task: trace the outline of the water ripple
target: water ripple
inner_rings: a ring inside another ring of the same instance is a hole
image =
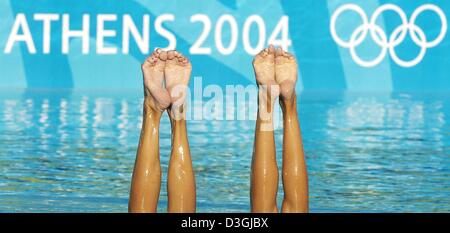
[[[358,95],[354,94],[320,95],[309,93],[300,96],[299,111],[310,180],[311,211],[319,212],[450,212],[450,96],[423,96],[404,93],[398,94]],[[0,212],[126,212],[131,175],[142,119],[142,98],[136,93],[42,92],[0,94]],[[247,212],[249,208],[249,180],[255,122],[251,120],[241,121],[188,121],[189,136],[198,190],[198,212]],[[161,158],[163,178],[159,210],[165,211],[167,200],[165,187],[170,148],[170,124],[165,114],[161,123]],[[278,128],[276,135],[278,161],[281,166],[282,130]],[[282,187],[280,182],[278,204],[282,199]]]

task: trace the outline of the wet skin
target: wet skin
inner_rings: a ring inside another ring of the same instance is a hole
[[[168,180],[168,212],[195,212],[196,206],[196,195],[195,180],[187,135],[185,116],[185,94],[191,71],[191,64],[183,55],[175,51],[166,52],[158,49],[141,65],[144,78],[144,110],[142,130],[134,168],[130,193],[129,212],[156,212],[161,183],[161,172],[159,156],[159,127],[160,119],[164,110],[168,110],[172,128],[172,149],[169,163]]]
[[[272,46],[269,47],[256,56],[253,62],[256,79],[259,87],[258,106],[258,115],[256,123],[254,149],[253,153],[251,179],[251,212],[278,212],[276,200],[278,185],[278,169],[276,161],[276,154],[273,127],[273,108],[275,100],[278,96],[283,113],[283,155],[282,176],[284,192],[284,197],[282,205],[282,212],[308,212],[308,181],[299,122],[297,116],[295,86],[298,74],[296,61],[294,57],[280,48],[276,49]]]

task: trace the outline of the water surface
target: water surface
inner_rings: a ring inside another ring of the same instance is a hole
[[[450,212],[450,94],[399,94],[303,93],[299,98],[299,111],[310,180],[310,207],[312,212]],[[0,99],[0,212],[126,212],[130,182],[141,124],[142,103],[141,92],[63,91],[1,91]],[[251,120],[238,121],[192,120],[188,122],[189,138],[197,180],[198,212],[249,212],[249,177],[255,122]],[[161,157],[163,176],[159,210],[164,212],[167,204],[166,181],[168,158],[170,151],[170,125],[165,115],[161,123]],[[278,158],[281,167],[282,129],[276,129],[276,138]],[[282,203],[282,188],[280,184],[278,205]]]

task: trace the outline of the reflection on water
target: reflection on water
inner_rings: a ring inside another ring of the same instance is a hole
[[[299,107],[310,181],[311,210],[317,212],[331,211],[356,212],[388,211],[393,212],[449,212],[450,206],[450,96],[439,95],[425,96],[414,94],[359,95],[355,94],[318,94],[306,93],[301,95]],[[124,92],[113,93],[101,92],[29,92],[22,93],[1,93],[0,101],[0,211],[5,212],[126,212],[130,181],[141,124],[142,105],[141,92],[132,93]],[[254,121],[192,121],[188,123],[190,144],[196,173],[199,212],[245,212],[249,210],[249,175],[254,132]],[[168,159],[170,151],[170,125],[166,115],[161,122],[161,160],[164,175],[159,210],[164,212],[167,201],[165,190]],[[276,134],[278,158],[281,159],[282,129],[277,129]],[[283,192],[280,184],[279,205]]]

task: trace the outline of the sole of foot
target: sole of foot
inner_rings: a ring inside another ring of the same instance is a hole
[[[143,73],[144,91],[145,98],[151,108],[155,110],[162,111],[167,108],[170,104],[170,97],[168,92],[164,87],[164,73],[165,61],[160,59],[161,50],[156,49],[144,62],[141,66],[142,72]]]
[[[184,55],[177,51],[169,51],[167,52],[162,52],[159,57],[160,59],[165,61],[164,75],[166,88],[168,91],[170,96],[171,110],[174,114],[178,116],[184,112],[184,107],[186,103],[186,94],[191,73],[192,69],[192,66],[188,58],[184,56]]]
[[[260,90],[266,94],[267,98],[274,99],[278,97],[279,93],[279,88],[278,84],[275,79],[275,54],[276,50],[275,50],[274,46],[270,45],[269,47],[263,50],[253,58],[253,66],[255,73],[256,81]]]
[[[295,94],[295,86],[297,81],[298,73],[298,66],[295,57],[291,54],[285,51],[281,48],[277,48],[275,52],[275,78],[276,82],[280,85],[281,99],[291,99]]]

